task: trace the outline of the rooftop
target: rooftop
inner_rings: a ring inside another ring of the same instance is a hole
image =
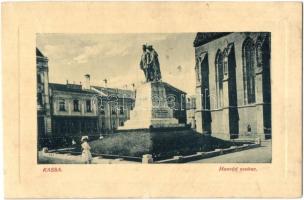
[[[99,92],[95,91],[94,90],[94,89],[89,90],[87,89],[82,89],[82,85],[78,84],[69,84],[49,83],[50,88],[54,89],[53,90],[69,92],[85,93],[90,94],[99,94]],[[91,88],[94,88],[100,91],[106,95],[107,96],[114,95],[120,98],[135,98],[134,92],[130,90],[126,90],[113,88],[108,88],[95,86],[91,86]]]
[[[97,94],[97,93],[91,90],[83,90],[81,85],[75,84],[63,84],[53,83],[49,83],[49,87],[53,89],[54,90],[70,92],[85,93],[93,94]]]
[[[162,82],[165,86],[169,87],[174,90],[180,93],[186,94],[187,93],[181,90],[166,82]]]
[[[229,34],[232,32],[198,32],[195,39],[193,43],[193,46],[196,47],[203,45],[209,42],[224,36]]]
[[[86,89],[82,89],[82,85],[78,84],[68,84],[70,83],[65,84],[53,83],[49,83],[49,87],[54,90],[60,91],[73,92],[81,93],[94,94],[98,94],[102,93],[103,94],[106,96],[115,96],[119,98],[135,98],[135,92],[131,90],[120,89],[116,88],[111,88],[96,86],[91,86],[91,90]],[[165,86],[174,90],[180,93],[186,94],[187,93],[175,87],[168,83],[164,82],[162,82]]]
[[[120,98],[135,98],[135,94],[134,91],[130,90],[127,90],[115,88],[110,88],[95,86],[91,86],[94,88],[100,91],[108,96],[112,96],[110,95],[116,96]]]
[[[36,50],[36,56],[45,57],[42,53],[37,47]]]

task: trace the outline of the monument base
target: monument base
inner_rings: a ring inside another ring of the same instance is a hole
[[[179,124],[177,119],[173,117],[173,110],[168,106],[167,97],[165,89],[164,83],[160,82],[149,82],[141,85],[137,88],[136,93],[135,107],[130,113],[130,120],[126,121],[124,126],[118,128],[119,130],[132,129],[158,128],[175,127],[180,127],[184,125]]]

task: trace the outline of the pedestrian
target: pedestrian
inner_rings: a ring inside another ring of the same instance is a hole
[[[84,159],[85,164],[91,164],[92,158],[91,151],[90,153],[91,148],[89,144],[88,143],[88,136],[83,136],[81,139],[82,155],[83,161]]]
[[[76,144],[76,143],[73,137],[72,140],[72,146],[75,146]]]

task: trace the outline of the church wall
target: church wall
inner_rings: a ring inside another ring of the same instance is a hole
[[[256,116],[256,107],[254,106],[249,106],[245,107],[240,107],[238,108],[239,118],[240,119],[239,124],[239,132],[240,136],[242,136],[248,134],[248,125],[250,125],[252,134],[256,133],[257,128],[255,127],[257,126],[256,121],[257,117]]]
[[[223,127],[224,127],[223,120],[223,113],[221,109],[217,110],[215,110],[211,111],[212,121],[211,127],[212,129],[212,134],[225,134]]]
[[[252,38],[255,43],[259,33],[232,33],[215,40],[214,40],[203,45],[195,48],[195,55],[197,59],[203,52],[208,52],[209,76],[210,107],[210,111],[212,120],[211,125],[211,135],[215,135],[225,139],[228,137],[224,134],[228,134],[223,127],[228,123],[224,120],[229,120],[223,111],[223,106],[218,107],[217,104],[216,77],[216,68],[215,63],[216,55],[219,48],[221,52],[231,43],[235,44],[234,45],[235,59],[236,69],[235,67],[236,79],[237,103],[237,108],[239,119],[239,136],[246,135],[248,132],[248,124],[251,128],[251,133],[257,133],[257,108],[255,104],[245,104],[244,95],[243,64],[243,59],[242,55],[243,43],[248,36]],[[201,132],[202,120],[202,116],[201,111],[202,107],[201,103],[203,100],[201,95],[199,95],[200,90],[200,86],[197,80],[197,103],[196,118],[197,128],[198,132]],[[256,80],[255,85],[257,85],[259,80]]]

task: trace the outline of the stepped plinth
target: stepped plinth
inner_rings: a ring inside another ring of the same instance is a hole
[[[144,83],[137,88],[136,93],[135,105],[134,109],[130,111],[130,120],[126,121],[124,126],[118,128],[121,130],[132,129],[160,128],[175,127],[179,127],[183,126],[179,124],[177,119],[173,117],[173,109],[168,106],[168,102],[165,87],[163,82],[148,82]]]

